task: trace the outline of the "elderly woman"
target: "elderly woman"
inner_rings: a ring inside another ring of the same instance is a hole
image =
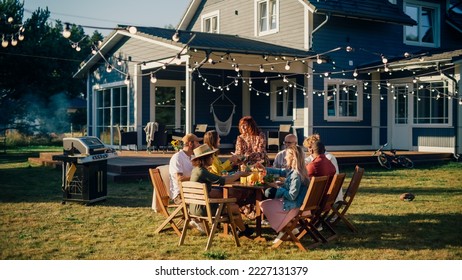
[[[274,199],[269,199],[261,202],[260,206],[270,225],[276,232],[280,232],[288,222],[298,214],[299,208],[302,204],[309,184],[309,179],[305,165],[303,149],[299,146],[291,146],[286,149],[287,174],[286,179],[282,185],[275,184],[274,188],[270,188],[265,191],[266,196]]]
[[[263,165],[268,165],[269,162],[266,149],[266,139],[264,133],[260,131],[254,119],[250,116],[245,116],[240,119],[239,124],[239,130],[240,134],[237,138],[236,142],[235,153],[237,155],[242,155],[246,157],[248,162],[253,164],[254,163],[263,161]]]
[[[212,184],[224,185],[226,183],[231,183],[237,180],[242,176],[248,176],[249,172],[237,172],[229,176],[219,176],[210,172],[208,169],[213,161],[213,155],[219,150],[215,149],[211,149],[208,145],[204,144],[194,149],[194,154],[192,160],[192,164],[194,167],[191,174],[190,181],[205,183],[210,197],[223,197],[220,189],[212,189]],[[238,229],[238,233],[239,237],[244,236],[249,236],[253,234],[253,230],[248,227],[243,221],[241,217],[239,208],[237,204],[232,204],[231,211],[236,215],[235,222]],[[206,211],[205,206],[201,205],[195,205],[191,204],[189,210],[192,214],[197,215],[206,216]]]

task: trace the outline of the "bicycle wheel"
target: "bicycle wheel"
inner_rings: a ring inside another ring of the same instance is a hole
[[[398,156],[397,161],[398,159],[398,163],[403,167],[408,168],[413,168],[414,165],[412,160],[407,157],[403,156]]]
[[[377,156],[378,161],[381,166],[387,169],[391,169],[391,165],[390,161],[389,161],[387,156],[383,154],[381,154]]]

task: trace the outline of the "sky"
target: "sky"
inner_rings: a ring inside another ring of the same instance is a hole
[[[50,18],[53,22],[58,19],[64,22],[69,22],[77,25],[110,28],[116,27],[117,24],[160,27],[164,27],[172,24],[175,28],[189,5],[190,0],[134,0],[130,1],[124,0],[24,0],[24,18],[29,18],[32,12],[39,7],[45,9],[47,6],[50,13]],[[110,34],[110,30],[98,29],[98,31],[104,35]],[[90,34],[96,29],[90,28],[85,28],[85,33]]]

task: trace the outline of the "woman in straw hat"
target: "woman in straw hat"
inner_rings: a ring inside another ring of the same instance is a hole
[[[206,144],[204,144],[194,149],[194,154],[192,158],[192,164],[194,167],[191,174],[190,180],[196,182],[205,183],[210,197],[223,197],[221,190],[212,188],[212,184],[216,184],[223,185],[227,183],[231,183],[243,176],[248,176],[250,172],[240,172],[240,171],[228,176],[219,176],[210,172],[208,169],[213,161],[213,156],[219,149],[212,149]],[[234,203],[231,206],[231,210],[236,216],[235,221],[239,232],[239,236],[249,236],[253,234],[253,230],[246,225],[244,223],[241,217],[238,205]],[[206,216],[206,210],[204,206],[191,204],[189,210],[192,214]],[[212,209],[214,212],[216,209]]]

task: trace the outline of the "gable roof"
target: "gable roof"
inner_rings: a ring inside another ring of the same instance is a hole
[[[248,54],[284,56],[303,57],[317,55],[311,51],[306,51],[254,40],[247,38],[240,37],[236,35],[218,34],[201,32],[178,30],[180,37],[178,43],[185,45],[189,43],[189,47],[192,49],[216,51],[243,54]],[[170,40],[176,31],[171,29],[167,29],[154,27],[137,27],[139,33],[155,37],[156,39],[165,40]]]
[[[137,26],[137,34],[131,34],[125,30],[125,26],[119,25],[118,29],[109,35],[105,41],[97,54],[90,56],[87,60],[83,62],[78,70],[73,77],[80,77],[87,72],[102,59],[100,54],[104,55],[109,52],[114,46],[124,38],[131,37],[146,39],[147,44],[157,42],[156,46],[161,46],[173,48],[177,50],[184,50],[187,46],[192,51],[197,50],[238,54],[258,55],[285,56],[304,58],[316,56],[315,52],[296,49],[240,37],[236,35],[215,34],[209,33],[179,30],[179,41],[175,42],[171,39],[177,30],[153,27],[145,27]]]
[[[317,9],[315,13],[328,14],[335,16],[367,20],[384,22],[405,25],[416,25],[416,22],[406,14],[403,11],[398,5],[392,4],[386,0],[319,0],[315,1],[307,1]]]

